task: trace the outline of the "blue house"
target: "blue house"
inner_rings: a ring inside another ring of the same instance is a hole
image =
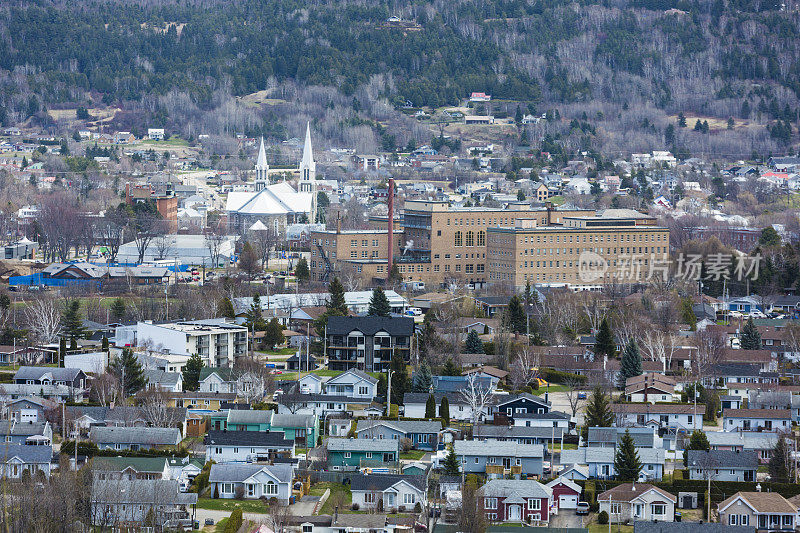
[[[408,439],[415,449],[434,451],[438,449],[439,435],[442,425],[440,420],[425,421],[407,420],[385,420],[363,419],[358,421],[356,432],[358,439],[392,439],[397,440]]]

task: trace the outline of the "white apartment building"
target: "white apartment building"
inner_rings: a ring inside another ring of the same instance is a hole
[[[117,329],[114,342],[117,347],[131,346],[146,347],[162,353],[189,356],[198,353],[207,367],[232,367],[236,357],[246,353],[248,344],[248,335],[246,327],[230,323],[222,319],[175,322],[156,324],[149,322],[139,322],[134,326],[125,326]]]

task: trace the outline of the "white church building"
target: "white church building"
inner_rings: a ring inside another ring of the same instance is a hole
[[[300,178],[296,189],[286,181],[270,185],[268,177],[269,169],[262,137],[255,169],[255,182],[254,191],[234,191],[229,193],[226,206],[229,232],[242,234],[254,226],[274,229],[278,235],[285,235],[286,227],[291,224],[302,223],[313,223],[316,219],[317,201],[316,165],[314,160],[311,139],[310,124],[307,125],[303,154],[299,167]]]

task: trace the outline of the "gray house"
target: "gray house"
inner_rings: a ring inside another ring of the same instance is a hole
[[[500,426],[485,424],[478,424],[473,429],[473,439],[481,441],[491,440],[516,442],[520,444],[547,444],[553,442],[561,442],[565,431],[561,428],[532,427],[522,426]]]
[[[291,495],[291,488],[293,476],[293,468],[291,464],[277,464],[273,465],[253,464],[213,464],[209,474],[209,480],[212,496],[220,498],[234,498],[238,496],[250,499],[257,499],[263,497],[269,499],[276,498],[280,503],[287,504]]]
[[[438,449],[439,433],[443,427],[440,420],[427,421],[403,420],[380,420],[368,419],[358,421],[356,432],[358,438],[369,439],[393,439],[397,440],[406,439],[410,440],[415,449],[433,451]]]
[[[662,446],[662,440],[658,436],[656,427],[645,426],[647,427],[592,427],[588,428],[586,444],[589,447],[616,448],[617,444],[627,431],[633,439],[635,448],[653,448]]]
[[[511,441],[474,441],[454,441],[454,451],[461,464],[462,470],[466,473],[487,473],[487,466],[489,471],[497,470],[497,474],[504,474],[507,469],[517,475],[522,474],[543,476],[543,459],[544,449],[542,445],[536,444],[521,444]]]
[[[427,484],[425,476],[416,475],[388,474],[376,474],[368,475],[356,474],[351,479],[352,502],[359,505],[361,509],[376,509],[379,501],[383,501],[383,509],[389,513],[391,509],[408,510],[413,510],[418,503],[422,507],[426,505],[426,494]]]
[[[74,368],[41,367],[23,366],[18,369],[14,376],[14,383],[18,384],[39,385],[63,385],[77,389],[84,389],[86,386],[86,374],[80,369]]]
[[[711,451],[697,450],[687,450],[687,466],[692,480],[702,480],[710,478],[715,481],[728,481],[751,482],[756,480],[756,473],[758,466],[758,457],[755,450],[715,450]]]
[[[616,474],[614,467],[616,448],[604,447],[582,447],[575,450],[563,450],[561,454],[561,465],[584,465],[588,467],[589,477],[600,479],[613,479]],[[652,448],[638,448],[637,452],[643,466],[638,481],[659,480],[663,477],[665,458],[665,450]]]
[[[180,431],[176,428],[128,427],[99,427],[91,427],[89,435],[89,440],[94,443],[101,449],[128,450],[136,450],[176,446],[181,442]]]
[[[191,506],[197,504],[197,494],[180,492],[177,480],[149,479],[139,479],[135,480],[95,480],[92,486],[91,503],[91,519],[93,524],[99,526],[113,526],[123,523],[143,523],[149,515],[159,529],[175,529],[178,525],[191,524]]]
[[[0,463],[2,470],[0,477],[5,478],[17,479],[21,477],[23,472],[27,470],[32,476],[41,471],[46,477],[50,478],[50,467],[53,454],[51,446],[34,446],[14,444],[0,444]]]
[[[18,422],[13,419],[9,420],[0,420],[0,438],[7,443],[26,445],[52,445],[52,429],[48,421],[38,422]]]

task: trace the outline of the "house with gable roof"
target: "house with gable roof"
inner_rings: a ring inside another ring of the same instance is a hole
[[[753,526],[759,531],[794,531],[797,523],[797,506],[776,492],[738,492],[718,504],[719,522],[731,526]]]
[[[423,421],[409,420],[386,420],[362,419],[357,422],[356,433],[358,439],[392,439],[396,440],[407,439],[411,441],[413,447],[421,450],[434,451],[438,449],[439,435],[442,429],[442,424],[440,420]]]
[[[422,508],[427,502],[427,481],[425,476],[419,475],[393,474],[356,474],[351,477],[351,484],[352,502],[359,505],[361,509],[368,510],[377,509],[379,501],[383,503],[382,507],[387,510],[394,509],[412,511],[418,503]]]
[[[263,497],[268,499],[275,498],[284,505],[288,505],[293,477],[293,466],[288,464],[263,465],[259,464],[213,464],[209,474],[209,482],[211,486],[211,494],[216,495],[220,498],[229,499],[237,497],[237,493],[248,499],[257,499]]]
[[[596,496],[600,507],[600,512],[605,511],[609,516],[611,521],[619,523],[626,523],[639,520],[650,521],[659,521],[670,522],[674,521],[674,512],[677,498],[673,495],[662,489],[646,483],[623,483]]]
[[[491,522],[526,522],[535,525],[548,525],[553,505],[553,489],[532,479],[519,480],[511,479],[492,479],[479,489],[486,518]]]
[[[331,378],[322,384],[323,390],[323,394],[330,395],[372,400],[377,396],[377,392],[378,380],[365,372],[355,368],[351,368],[341,374]]]

